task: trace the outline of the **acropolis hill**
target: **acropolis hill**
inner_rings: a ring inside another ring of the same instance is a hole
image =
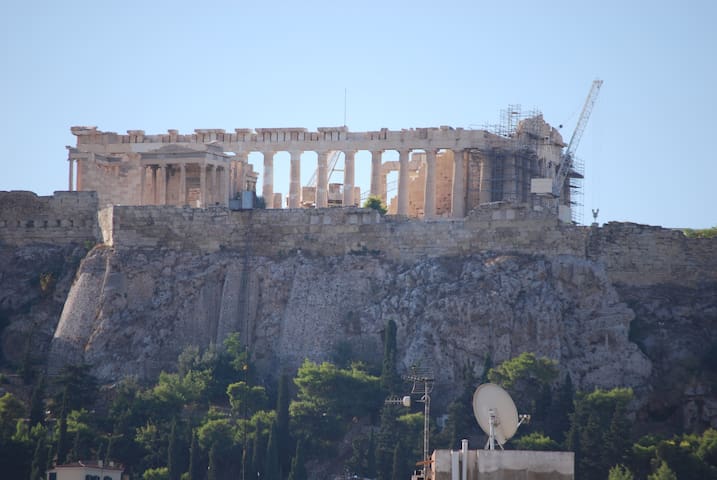
[[[717,426],[717,396],[704,368],[696,368],[717,345],[717,239],[687,239],[680,231],[627,223],[581,226],[570,223],[570,184],[558,200],[532,191],[536,183],[552,178],[564,144],[558,133],[538,117],[529,119],[507,137],[485,131],[444,128],[352,133],[343,127],[310,132],[303,129],[198,130],[193,134],[144,135],[140,130],[123,135],[76,127],[77,146],[69,148],[70,190],[43,198],[29,192],[0,192],[0,235],[2,350],[6,360],[20,363],[29,344],[51,372],[68,363],[89,362],[98,378],[109,382],[131,375],[146,379],[176,367],[176,358],[187,345],[219,345],[230,332],[239,331],[260,371],[267,376],[296,369],[303,359],[331,360],[339,350],[370,363],[381,356],[381,330],[390,318],[396,322],[401,367],[428,363],[439,372],[437,406],[455,398],[461,367],[472,362],[478,369],[488,352],[496,364],[526,350],[555,359],[580,388],[630,386],[636,390],[642,422],[666,421],[684,428]],[[266,209],[229,209],[233,199],[255,189],[257,176],[245,159],[249,152],[264,153],[264,176],[271,176],[273,152],[291,152],[288,206],[265,184]],[[371,193],[388,197],[385,172],[398,169],[398,192],[389,215],[357,207],[360,194],[353,184],[354,168],[371,167]],[[316,185],[302,187],[298,181],[302,151],[318,151]],[[328,184],[329,159],[336,150],[344,153],[344,183],[333,187]],[[373,151],[371,165],[352,165],[353,151]],[[381,151],[399,150],[397,166],[382,161]]]

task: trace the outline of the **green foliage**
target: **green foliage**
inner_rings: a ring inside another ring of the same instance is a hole
[[[549,431],[549,418],[552,405],[552,385],[558,377],[557,363],[553,360],[544,357],[538,358],[534,353],[524,352],[517,356],[504,362],[488,371],[488,379],[506,389],[512,396],[520,413],[526,413],[532,416],[530,425],[526,426],[523,430],[532,431]]]
[[[656,472],[648,476],[648,480],[677,480],[678,477],[676,475],[669,467],[666,462],[662,461]]]
[[[61,404],[65,402],[67,412],[84,408],[91,409],[97,398],[97,390],[98,392],[97,379],[90,372],[91,366],[87,364],[79,364],[77,365],[68,365],[63,368],[55,379],[55,383],[58,387],[58,393],[55,399],[55,404]]]
[[[310,361],[306,360],[299,369],[294,381],[298,389],[297,400],[290,404],[290,414],[294,432],[306,441],[307,451],[313,454],[323,450],[329,453],[339,438],[343,435],[351,419],[375,414],[383,402],[379,378],[368,374],[356,365],[349,369],[341,369],[330,363],[325,362],[319,365]]]
[[[634,476],[630,470],[626,466],[619,464],[612,467],[609,471],[608,480],[634,480]]]
[[[364,201],[363,208],[368,208],[373,209],[377,211],[382,215],[386,214],[388,210],[387,209],[380,196],[371,195]]]
[[[233,383],[227,387],[227,393],[233,412],[238,415],[251,415],[256,412],[265,408],[268,401],[267,395],[264,387],[256,386],[250,386],[244,381]]]
[[[633,397],[633,391],[628,388],[617,388],[608,391],[597,389],[591,393],[578,395],[575,401],[575,410],[571,417],[571,427],[567,437],[567,448],[574,451],[576,456],[576,476],[589,480],[604,479],[608,474],[609,468],[617,463],[623,463],[627,457],[629,450],[630,424],[626,415],[626,407]]]
[[[49,295],[52,291],[56,282],[55,275],[51,272],[45,272],[40,275],[39,282],[40,290],[43,295]]]
[[[561,449],[558,443],[549,437],[539,432],[532,432],[528,434],[512,441],[515,448],[519,450],[548,451],[557,451]]]
[[[142,477],[143,480],[169,480],[169,471],[167,467],[159,467],[157,468],[152,468],[145,470],[145,471]]]
[[[717,226],[714,226],[710,228],[700,229],[691,229],[689,228],[683,229],[683,232],[687,238],[712,238],[717,237]]]
[[[18,420],[24,417],[25,413],[25,408],[23,403],[13,395],[10,393],[6,393],[0,397],[0,443],[9,440],[15,432],[15,428]]]

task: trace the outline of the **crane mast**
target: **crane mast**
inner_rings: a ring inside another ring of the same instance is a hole
[[[566,180],[573,166],[573,157],[585,129],[601,87],[604,82],[597,78],[593,83],[584,105],[577,124],[566,150],[561,157],[561,161],[557,172],[553,180],[552,191],[554,197],[560,197]]]

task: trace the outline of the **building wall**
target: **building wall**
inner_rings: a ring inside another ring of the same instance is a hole
[[[556,452],[505,450],[469,450],[464,452],[460,451],[438,450],[433,453],[432,469],[429,476],[433,480],[571,480],[575,478],[574,471],[574,452]],[[467,463],[467,477],[463,478],[463,464],[464,458]]]
[[[53,196],[38,196],[34,193],[24,191],[0,192],[0,242],[16,245],[25,245],[35,243],[64,245],[68,243],[89,241],[93,243],[100,238],[97,221],[98,198],[96,192],[55,192]]]

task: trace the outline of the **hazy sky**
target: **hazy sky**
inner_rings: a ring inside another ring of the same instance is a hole
[[[76,143],[69,127],[90,124],[108,132],[141,129],[152,135],[172,128],[188,134],[197,128],[323,127],[347,124],[351,131],[439,126],[474,128],[499,121],[500,110],[517,103],[526,111],[537,109],[569,139],[593,79],[599,77],[605,82],[577,154],[585,161],[584,221],[591,221],[590,209],[600,208],[599,221],[627,221],[673,227],[706,227],[716,225],[717,148],[712,143],[717,101],[717,1],[555,1],[515,0],[508,2],[470,0],[329,2],[324,0],[258,2],[228,1],[9,1],[0,8],[0,137],[3,147],[0,190],[31,190],[43,195],[67,188],[67,146]],[[275,159],[275,191],[288,193],[288,156]],[[357,156],[357,180],[363,191],[368,188],[369,161]],[[315,167],[315,157],[308,156],[301,174],[306,180]]]

